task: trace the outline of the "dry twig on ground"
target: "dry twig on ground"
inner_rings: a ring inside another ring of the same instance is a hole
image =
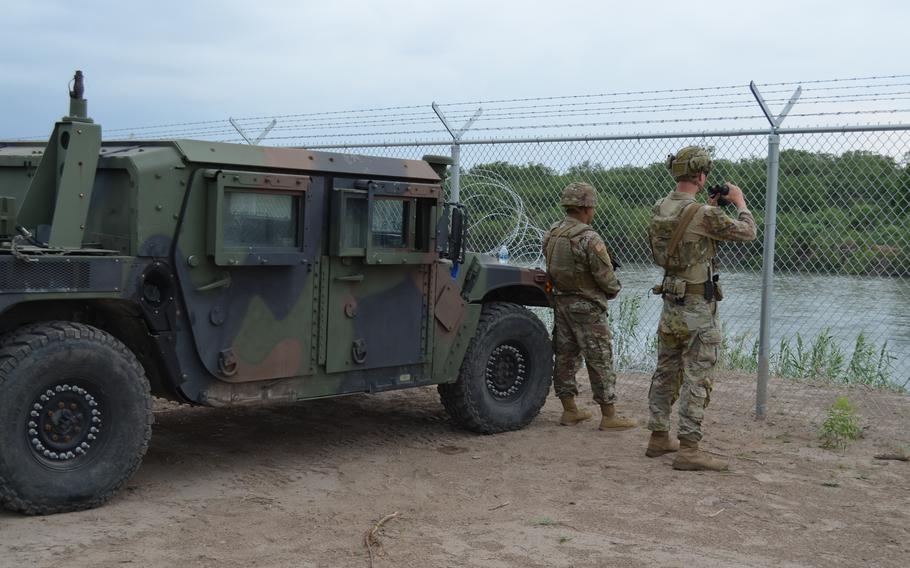
[[[905,461],[910,461],[910,457],[906,454],[900,453],[888,453],[884,454],[879,454],[874,456],[875,459],[882,460]]]
[[[383,517],[369,530],[364,534],[364,543],[368,551],[369,556],[370,566],[372,568],[374,556],[373,551],[373,547],[376,547],[378,556],[382,554],[382,544],[378,537],[379,537],[379,533],[383,525],[390,520],[399,516],[399,512],[396,511]]]

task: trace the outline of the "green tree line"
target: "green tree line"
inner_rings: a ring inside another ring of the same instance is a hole
[[[837,155],[799,150],[782,150],[780,160],[777,222],[776,267],[783,271],[869,275],[910,276],[910,168],[887,156],[865,151],[852,151]],[[499,161],[475,165],[465,172],[468,189],[472,175],[494,177],[522,197],[525,214],[533,226],[545,228],[564,215],[558,201],[562,187],[573,180],[591,182],[599,191],[598,213],[593,224],[620,260],[634,261],[651,258],[645,233],[653,204],[675,186],[663,163],[635,166],[608,167],[587,160],[560,171],[540,163],[515,164]],[[765,157],[736,160],[716,160],[707,184],[729,181],[742,187],[761,232],[764,213],[767,172]],[[726,268],[759,269],[762,261],[761,234],[755,242],[722,248],[720,261]],[[490,217],[472,227],[472,241],[488,243],[501,242],[514,220],[502,215]]]

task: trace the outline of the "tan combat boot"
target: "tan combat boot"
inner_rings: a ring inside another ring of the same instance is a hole
[[[592,418],[592,414],[590,410],[584,409],[578,409],[576,405],[574,396],[569,395],[560,398],[564,411],[560,419],[560,425],[573,425]]]
[[[622,430],[636,427],[636,420],[624,417],[616,414],[616,410],[614,404],[601,404],[602,414],[602,419],[599,426],[599,430]]]
[[[698,442],[690,441],[681,439],[679,451],[673,462],[672,467],[677,470],[696,471],[725,471],[729,469],[727,463],[716,459],[703,452],[698,450]]]
[[[680,446],[678,442],[670,439],[668,431],[653,431],[649,440],[645,455],[648,457],[658,457],[668,453],[677,452]]]

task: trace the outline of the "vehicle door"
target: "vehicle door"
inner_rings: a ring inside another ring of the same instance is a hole
[[[315,372],[318,324],[313,314],[318,277],[314,261],[318,259],[322,245],[323,177],[245,171],[211,170],[204,173],[201,191],[194,190],[187,209],[175,259],[198,353],[204,364],[211,373],[228,382],[246,382],[311,374]]]
[[[429,326],[432,316],[431,290],[434,264],[438,256],[435,250],[436,211],[441,189],[438,185],[362,180],[335,179],[331,200],[331,257],[328,277],[326,370],[331,373],[384,368],[404,382],[414,378],[406,370],[390,368],[419,365],[426,371]]]

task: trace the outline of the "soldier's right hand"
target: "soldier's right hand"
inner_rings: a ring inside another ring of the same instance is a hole
[[[747,208],[744,196],[741,188],[729,182],[725,182],[725,184],[729,190],[729,195],[724,196],[726,200],[735,205],[739,209],[743,209]]]

